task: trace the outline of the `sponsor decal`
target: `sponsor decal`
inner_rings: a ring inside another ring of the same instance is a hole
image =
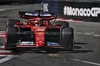
[[[94,17],[98,17],[98,16],[100,13],[100,8],[98,7],[86,8],[74,8],[70,6],[64,6],[63,11],[64,16],[65,15],[74,16],[81,16],[90,17],[90,16]]]
[[[49,42],[47,42],[47,45],[50,46],[60,46],[59,43]]]
[[[21,42],[20,46],[21,45],[34,45],[34,42]],[[17,47],[18,47],[18,46],[17,45]]]
[[[40,16],[51,16],[51,14],[40,14]]]
[[[41,32],[36,33],[39,35],[43,35],[45,33]]]
[[[38,29],[35,31],[44,31],[44,29]]]
[[[38,16],[38,13],[25,13],[25,15],[32,16]]]
[[[33,45],[33,42],[28,42],[28,45]]]

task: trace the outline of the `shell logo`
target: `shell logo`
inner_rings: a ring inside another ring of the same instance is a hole
[[[44,31],[44,29],[38,29],[35,31]]]
[[[43,35],[45,33],[41,32],[36,33],[39,35]]]

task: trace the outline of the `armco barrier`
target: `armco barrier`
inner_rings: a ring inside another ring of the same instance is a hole
[[[19,4],[17,3],[22,4],[30,4],[37,3],[41,3],[42,0],[0,0],[0,5],[10,4],[14,3]]]
[[[68,1],[70,2],[66,1],[54,1],[50,2],[51,1],[47,2],[43,5],[48,4],[47,8],[46,6],[43,7],[45,12],[45,8],[50,12],[58,13],[58,16],[60,16],[64,18],[71,19],[79,20],[86,21],[95,21],[99,22],[100,20],[100,2],[72,2]],[[56,6],[55,4],[56,2]]]

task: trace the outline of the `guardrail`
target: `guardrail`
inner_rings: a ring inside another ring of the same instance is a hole
[[[24,4],[30,4],[37,3],[41,3],[42,0],[0,0],[0,5],[9,4],[15,3]]]

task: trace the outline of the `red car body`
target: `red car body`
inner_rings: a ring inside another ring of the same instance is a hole
[[[14,25],[13,30],[15,31],[17,27],[17,32],[13,33],[14,36],[17,37],[15,42],[18,42],[14,44],[12,44],[11,43],[10,40],[11,42],[13,37],[14,38],[11,34],[10,36],[11,30],[9,34],[9,32],[5,34],[9,35],[7,36],[7,40],[8,42],[6,42],[6,46],[7,44],[8,46],[5,47],[9,48],[10,47],[11,49],[10,44],[14,49],[15,47],[16,46],[16,48],[24,48],[22,47],[27,48],[44,48],[42,49],[47,48],[56,48],[60,49],[58,48],[63,49],[74,49],[72,48],[73,46],[73,29],[68,27],[65,27],[68,25],[62,26],[62,22],[61,24],[57,23],[59,24],[52,24],[55,23],[55,20],[51,22],[50,20],[56,19],[58,17],[55,14],[51,13],[42,13],[40,11],[36,12],[19,12],[19,18],[24,18],[29,19],[26,23],[25,25],[24,22],[22,22],[17,20],[16,24],[12,25],[13,27]],[[65,30],[69,31],[69,32],[65,34],[63,34],[67,31]],[[28,40],[28,42],[24,42],[27,40]],[[10,28],[12,29],[11,25]],[[69,38],[66,39],[66,37],[67,37]],[[13,46],[11,45],[16,45],[15,46]],[[8,45],[7,43],[9,43],[9,45]],[[11,36],[10,38],[8,37]],[[66,24],[65,22],[64,24]],[[65,40],[65,44],[64,42]],[[9,26],[8,27],[9,29]],[[67,43],[66,41],[67,40]]]
[[[34,31],[35,32],[36,45],[17,45],[17,47],[43,47],[45,42],[44,40],[45,40],[45,31],[48,26],[48,28],[52,28],[53,29],[57,28],[60,29],[61,26],[56,26],[56,27],[53,27],[50,25],[47,22],[45,26],[40,26],[40,20],[45,20],[45,19],[55,19],[56,18],[56,16],[52,16],[52,17],[41,17],[40,19],[39,17],[27,17],[27,16],[24,16],[24,18],[29,18],[29,22],[26,25],[20,25],[20,24],[23,24],[21,22],[17,22],[17,25],[15,25],[17,28],[22,27],[22,28],[31,28],[31,31]],[[38,21],[39,22],[39,25],[38,26],[36,26],[29,23],[31,22],[35,24],[34,20]],[[58,47],[58,46],[46,46],[46,47],[51,47],[51,48],[66,48],[67,49],[66,47]],[[18,16],[21,17],[21,15]],[[30,18],[31,18],[31,19]],[[18,25],[18,26],[17,25]]]

